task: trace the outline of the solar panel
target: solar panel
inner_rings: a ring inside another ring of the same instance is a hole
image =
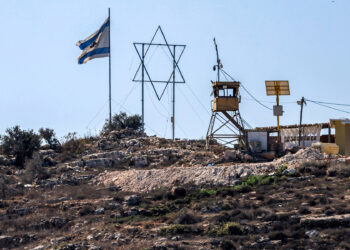
[[[275,95],[290,95],[289,82],[290,81],[265,81],[266,89],[266,93],[268,96]]]

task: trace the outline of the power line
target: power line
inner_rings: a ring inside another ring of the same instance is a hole
[[[335,103],[327,102],[317,101],[306,99],[304,100],[309,101],[316,103],[325,104],[333,105],[342,106],[350,106],[350,104],[343,104]]]
[[[350,114],[350,112],[343,110],[332,107],[318,102],[313,101],[306,99],[308,101],[324,107],[338,111]]]
[[[112,98],[112,101],[116,103],[118,105],[128,113],[130,114],[133,112],[131,112],[123,106],[118,102]],[[148,128],[160,137],[162,136],[154,130],[149,126],[146,124],[144,125]]]
[[[244,86],[241,82],[241,84],[242,88],[246,91],[249,96],[253,98],[256,102],[267,109],[272,110],[271,108],[265,105],[251,94]],[[231,80],[235,81],[233,77],[232,77],[222,69],[221,70],[222,72],[228,76]]]

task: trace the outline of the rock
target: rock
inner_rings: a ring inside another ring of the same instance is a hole
[[[13,236],[9,236],[4,235],[0,236],[0,247],[9,247],[13,242],[15,238]]]
[[[5,165],[6,166],[11,164],[13,162],[5,156],[4,155],[0,155],[0,165]]]
[[[316,230],[311,230],[304,233],[310,238],[314,238],[318,236],[319,234],[320,233]]]
[[[139,214],[139,210],[136,208],[131,208],[130,213],[129,211],[129,216],[134,216]]]
[[[237,154],[235,150],[226,150],[224,153],[224,160],[227,161],[233,161],[237,159]]]
[[[132,162],[135,167],[145,167],[149,165],[148,162],[147,157],[143,156],[136,156],[132,158]]]
[[[293,168],[289,168],[291,169],[287,169],[282,172],[283,175],[294,175],[296,172],[297,171]]]
[[[186,195],[186,189],[181,187],[173,187],[171,190],[172,195],[176,198],[183,197],[187,196]]]
[[[275,152],[271,151],[269,152],[265,152],[260,154],[261,157],[268,160],[272,160],[274,159],[276,155],[275,156]]]
[[[93,240],[94,238],[95,237],[91,234],[89,235],[88,235],[86,239],[89,241]]]
[[[216,246],[220,244],[221,241],[220,240],[213,238],[215,239],[212,239],[210,243],[212,243],[210,244]]]
[[[251,171],[247,169],[243,169],[243,171],[240,176],[241,178],[244,177],[242,178],[249,177],[251,175]]]
[[[107,209],[111,210],[115,210],[119,208],[120,206],[120,204],[116,203],[108,203],[108,205]]]
[[[44,250],[45,248],[45,246],[43,245],[39,245],[36,247],[31,249],[34,250]]]
[[[270,240],[267,236],[266,238],[264,237],[260,237],[256,242],[260,244],[269,242]]]
[[[101,208],[97,208],[94,213],[97,215],[99,215],[104,214],[105,210],[103,207],[99,207]]]
[[[127,204],[129,206],[134,206],[139,205],[140,201],[140,196],[138,195],[132,195],[125,198],[126,205]]]

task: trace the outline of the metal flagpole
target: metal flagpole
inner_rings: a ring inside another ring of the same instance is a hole
[[[110,12],[110,8],[108,8],[109,26],[109,125],[111,130],[112,121],[112,117],[111,102],[111,27]]]

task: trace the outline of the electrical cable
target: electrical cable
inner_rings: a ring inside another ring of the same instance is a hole
[[[188,99],[184,92],[180,89],[182,88],[178,88],[183,95],[186,101],[192,109],[193,110],[195,114],[202,123],[204,124],[204,122],[198,114],[195,109],[191,103]]]
[[[187,86],[190,90],[192,94],[196,99],[201,106],[207,113],[207,114],[211,115],[208,110],[202,103],[199,99],[195,94],[191,88],[188,84],[185,84],[185,86]]]
[[[95,115],[89,122],[86,127],[88,130],[89,128],[89,126],[96,118],[102,111],[108,102],[108,100],[106,100],[106,101],[103,105]]]
[[[307,100],[308,101],[324,107],[328,107],[327,108],[342,112],[350,114],[350,112],[343,110],[331,107],[327,105],[316,102],[315,101]]]
[[[345,106],[350,106],[350,104],[342,104],[336,103],[324,102],[320,101],[310,100],[305,98],[306,101],[310,101],[315,103],[326,104],[330,105]]]
[[[124,109],[127,113],[131,114],[133,112],[131,112],[123,106],[118,102],[112,98],[112,101],[119,105],[120,107]],[[146,124],[144,125],[156,134],[161,137],[161,135],[154,130],[149,126]]]
[[[256,98],[246,89],[242,83],[241,84],[242,88],[246,91],[249,96],[253,98],[256,102],[267,109],[272,110],[271,108],[265,105]],[[220,70],[225,74],[231,79],[234,81],[235,81],[233,77],[232,77],[222,69]]]

